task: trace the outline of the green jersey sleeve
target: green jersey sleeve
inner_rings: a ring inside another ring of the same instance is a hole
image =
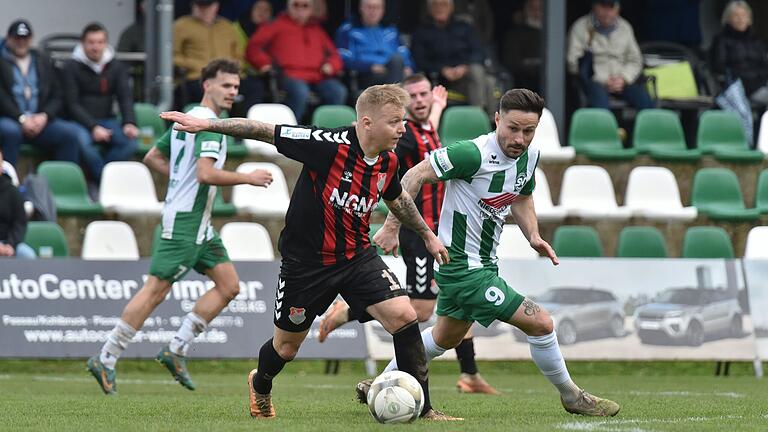
[[[155,145],[155,146],[166,158],[170,158],[171,150],[170,142],[173,129],[172,127],[167,129],[163,135],[159,138]]]
[[[525,195],[531,195],[535,188],[535,173],[538,165],[539,159],[539,153],[537,152],[532,155],[530,151],[528,157],[535,157],[534,172],[528,181],[523,187],[520,192],[520,194]]]
[[[481,163],[481,156],[480,151],[473,141],[459,141],[449,146],[441,148],[432,152],[429,157],[430,162],[437,175],[440,180],[459,179],[469,179],[479,170]]]
[[[206,157],[212,158],[218,161],[223,145],[223,134],[205,131],[196,133],[195,138],[195,155],[197,158]]]

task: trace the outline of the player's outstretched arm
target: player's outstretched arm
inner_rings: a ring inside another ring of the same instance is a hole
[[[519,195],[517,199],[510,205],[510,210],[517,224],[525,236],[529,241],[530,246],[535,250],[541,254],[548,257],[552,261],[553,265],[559,265],[559,260],[553,248],[544,240],[540,236],[532,195]]]
[[[399,197],[392,201],[385,201],[390,210],[390,215],[394,214],[397,219],[411,229],[421,236],[425,243],[427,249],[439,264],[447,263],[449,259],[447,250],[437,237],[426,224],[411,197],[407,191],[403,190]]]
[[[174,129],[192,133],[196,133],[205,130],[220,133],[238,138],[247,139],[253,139],[274,144],[274,133],[275,125],[255,120],[241,118],[221,119],[204,119],[196,118],[180,112],[173,111],[160,113],[160,117],[168,121],[175,122]]]
[[[197,179],[199,183],[204,184],[220,186],[226,186],[244,184],[266,187],[272,182],[272,176],[269,171],[261,169],[257,169],[247,173],[232,172],[216,168],[214,165],[214,159],[207,157],[198,158],[196,165],[197,169]]]
[[[169,176],[170,170],[170,165],[169,161],[162,152],[153,146],[145,155],[143,159],[144,164],[148,166],[151,169],[167,177]]]

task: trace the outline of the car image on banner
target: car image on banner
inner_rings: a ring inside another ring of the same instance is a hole
[[[653,302],[639,307],[635,312],[635,323],[641,343],[650,344],[668,342],[693,346],[700,346],[705,340],[720,336],[740,337],[743,332],[743,314],[736,295],[733,291],[718,289],[684,288],[670,288],[660,293]]]

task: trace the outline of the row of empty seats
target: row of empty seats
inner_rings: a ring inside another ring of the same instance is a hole
[[[624,148],[618,132],[618,125],[613,114],[608,110],[593,108],[584,108],[576,111],[572,118],[569,133],[569,143],[577,153],[596,160],[630,160],[641,154],[647,154],[657,160],[676,161],[697,161],[704,155],[710,155],[719,160],[729,162],[760,162],[766,157],[762,151],[750,150],[742,124],[738,116],[732,112],[717,110],[704,111],[699,118],[695,148],[689,148],[686,143],[682,126],[678,115],[673,111],[661,109],[649,109],[638,112],[633,131],[633,148]]]
[[[121,221],[95,221],[88,224],[84,235],[81,253],[81,258],[87,260],[137,260],[140,256],[135,234],[130,225]],[[223,226],[220,233],[221,238],[232,260],[241,261],[272,261],[276,257],[268,231],[261,224],[244,222],[230,222]],[[40,257],[69,257],[69,248],[63,231],[58,224],[50,222],[29,222],[24,242],[32,247]],[[159,238],[159,230],[154,237]]]
[[[159,215],[162,209],[150,171],[143,163],[131,161],[108,163],[104,169],[100,186],[98,202],[93,202],[88,195],[83,172],[77,164],[61,161],[44,161],[38,168],[38,173],[46,178],[50,186],[59,214],[93,216],[102,214],[106,211],[115,213],[121,216],[146,215]],[[232,204],[225,203],[219,191],[213,210],[215,216],[230,216],[239,211],[263,217],[281,217],[287,212],[289,197],[288,187],[282,171],[276,164],[251,162],[242,164],[237,168],[237,172],[249,172],[255,169],[266,169],[272,173],[273,183],[267,188],[244,185],[233,186]]]
[[[543,171],[537,168],[535,180],[536,184],[533,196],[537,214],[542,221],[561,221],[567,216],[575,216],[587,220],[625,220],[631,217],[640,217],[652,220],[690,221],[703,214],[714,220],[737,221],[753,221],[768,213],[768,169],[760,173],[756,190],[755,208],[747,208],[736,173],[726,168],[702,168],[695,173],[691,195],[692,206],[684,207],[681,200],[678,184],[673,173],[668,168],[643,166],[634,168],[630,173],[624,198],[624,207],[617,204],[613,184],[607,171],[603,167],[588,165],[569,166],[564,172],[560,193],[559,205],[554,205],[547,179]]]
[[[734,249],[728,234],[722,228],[710,226],[700,226],[687,229],[683,241],[681,258],[735,258]],[[629,226],[621,230],[617,243],[616,257],[627,258],[669,258],[666,240],[663,235],[657,228],[646,226]],[[559,257],[603,257],[604,253],[599,234],[593,227],[568,225],[558,227],[553,234],[552,246]],[[497,257],[511,259],[531,259],[539,257],[538,253],[532,249],[520,229],[515,225],[505,225],[497,250]],[[760,226],[749,230],[744,258],[768,259],[768,226]]]

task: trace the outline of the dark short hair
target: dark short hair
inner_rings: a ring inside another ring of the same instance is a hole
[[[522,88],[508,90],[502,97],[499,106],[499,111],[501,114],[513,110],[517,110],[527,112],[534,112],[541,116],[545,103],[544,99],[534,91]]]
[[[201,82],[210,79],[215,78],[219,72],[239,75],[240,71],[240,67],[238,62],[234,60],[222,58],[213,60],[203,67],[201,74]]]
[[[100,32],[108,33],[105,27],[101,23],[93,22],[86,25],[82,31],[81,36],[81,40],[84,40],[89,33]]]
[[[414,73],[404,78],[401,83],[401,86],[403,86],[423,81],[425,81],[431,85],[431,83],[428,77],[422,73]]]

